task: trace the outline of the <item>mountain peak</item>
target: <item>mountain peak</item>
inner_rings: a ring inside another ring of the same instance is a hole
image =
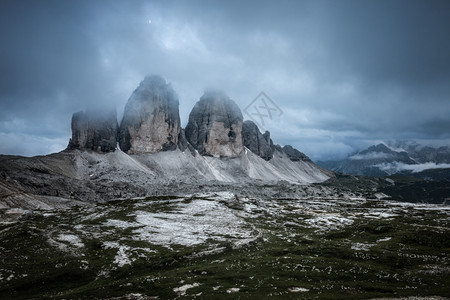
[[[383,143],[379,143],[379,144],[371,146],[367,149],[363,151],[360,152],[360,154],[365,154],[371,152],[389,153],[396,152]]]
[[[243,117],[240,109],[235,102],[228,97],[225,93],[216,90],[206,92],[195,105],[190,114],[188,123],[185,130],[185,134],[187,139],[191,144],[200,154],[223,157],[235,157],[241,154],[243,150],[243,140],[242,135]]]
[[[145,77],[139,86],[133,93],[126,104],[123,118],[120,127],[119,140],[121,149],[126,152],[131,153],[148,153],[176,149],[178,143],[178,139],[181,131],[180,122],[178,97],[171,85],[166,82],[164,78],[154,75]]]
[[[114,109],[104,109],[100,110],[94,109],[84,111],[80,111],[73,114],[71,123],[72,133],[72,137],[69,142],[67,149],[86,149],[101,152],[106,152],[115,151],[117,143],[118,124],[116,110]]]
[[[140,83],[130,97],[125,107],[124,113],[119,129],[117,124],[116,115],[108,115],[107,120],[115,120],[109,124],[104,124],[99,121],[104,119],[105,112],[101,111],[85,113],[81,112],[74,114],[72,122],[73,136],[69,144],[69,149],[88,149],[106,152],[115,149],[118,140],[121,150],[129,154],[138,154],[180,149],[182,151],[188,149],[194,157],[198,154],[208,156],[234,158],[242,155],[245,147],[253,153],[267,161],[271,160],[274,156],[275,151],[282,153],[291,161],[311,162],[306,155],[289,145],[282,147],[274,144],[267,130],[263,135],[254,122],[250,121],[243,122],[243,116],[239,107],[224,91],[217,89],[210,89],[205,91],[193,108],[190,114],[188,123],[185,129],[180,127],[179,104],[177,95],[172,87],[163,77],[156,75],[148,75]],[[104,135],[109,140],[105,147]],[[100,137],[102,147],[98,146]],[[86,129],[89,124],[92,128]]]
[[[166,80],[161,76],[157,75],[146,75],[144,79],[140,84],[140,87],[149,88],[161,86],[163,86],[167,84]]]
[[[246,147],[251,151],[267,161],[272,159],[274,151],[273,144],[272,140],[270,138],[270,134],[267,130],[263,135],[259,130],[258,126],[251,120],[247,120],[243,123],[242,136],[243,134],[244,146]]]
[[[223,90],[219,89],[209,89],[205,90],[203,95],[202,98],[204,97],[207,99],[219,101],[229,100],[230,99],[229,97]]]

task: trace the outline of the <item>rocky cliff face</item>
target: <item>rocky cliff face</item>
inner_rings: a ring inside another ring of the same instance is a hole
[[[272,159],[274,150],[272,141],[270,138],[270,134],[267,130],[263,135],[259,130],[257,125],[252,121],[248,120],[243,123],[242,133],[243,137],[244,146],[257,155],[264,159],[268,161],[268,160]]]
[[[69,142],[68,149],[86,149],[101,152],[106,152],[115,151],[117,143],[118,127],[117,116],[116,111],[111,109],[112,110],[93,110],[81,111],[73,114],[71,123],[72,133],[72,137]]]
[[[126,105],[123,118],[120,126],[119,141],[121,150],[128,153],[145,153],[172,150],[176,149],[181,129],[180,127],[179,106],[178,98],[172,87],[162,78],[158,76],[147,76],[140,84],[138,88],[133,92]]]
[[[311,161],[310,158],[303,153],[301,152],[289,145],[287,145],[282,148],[282,149],[284,153],[288,156],[291,161]]]
[[[188,141],[201,155],[208,155],[218,157],[235,157],[240,155],[244,149],[242,135],[243,117],[238,105],[222,92],[214,91],[209,91],[204,94],[194,107],[189,116],[189,120],[185,130],[185,134]]]
[[[103,152],[114,151],[118,142],[122,151],[132,154],[149,153],[179,149],[183,152],[188,149],[194,157],[197,149],[199,155],[232,158],[242,155],[245,146],[253,153],[267,161],[273,158],[276,151],[283,153],[292,161],[310,161],[308,157],[299,151],[288,145],[284,147],[274,145],[267,130],[263,135],[253,121],[243,122],[243,117],[240,109],[226,94],[220,91],[207,91],[196,104],[189,115],[189,121],[184,131],[180,126],[179,105],[178,98],[171,86],[162,78],[158,76],[147,76],[136,89],[127,102],[120,127],[118,125],[115,111],[91,111],[74,113],[72,121],[73,136],[69,143],[68,149],[88,149]]]
[[[182,127],[181,129],[178,140],[178,147],[183,153],[185,150],[189,150],[194,157],[196,154],[194,147],[188,142],[185,133],[185,131]]]

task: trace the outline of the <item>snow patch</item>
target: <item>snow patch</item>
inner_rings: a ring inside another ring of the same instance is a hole
[[[381,199],[390,198],[390,196],[385,194],[381,192],[377,193],[374,194],[374,195],[377,199]]]
[[[133,254],[133,251],[140,250],[142,250],[149,253],[153,252],[154,253],[157,251],[145,248],[137,248],[119,244],[120,243],[116,242],[106,241],[108,242],[103,242],[103,245],[105,249],[117,249],[117,253],[114,259],[113,263],[121,267],[126,266],[124,265],[129,265],[136,260],[136,257],[131,257],[129,256]]]
[[[395,185],[395,181],[389,178],[385,178],[385,181],[389,182],[390,184]]]
[[[103,244],[106,250],[107,249],[117,248],[118,250],[113,263],[119,265],[117,266],[122,267],[125,265],[130,264],[135,260],[130,259],[126,253],[126,251],[131,249],[131,248],[127,246],[121,245],[117,242],[104,242]]]
[[[248,243],[256,238],[253,234],[247,223],[236,215],[233,211],[224,205],[216,201],[204,200],[194,200],[188,203],[181,202],[174,204],[174,212],[162,212],[156,213],[145,211],[136,211],[136,222],[143,227],[133,230],[135,240],[144,240],[154,244],[163,245],[180,244],[178,245],[190,246],[205,243],[208,239],[212,239],[220,241],[232,240],[236,247]],[[223,194],[226,195],[231,197],[231,194]]]
[[[186,284],[184,285],[173,289],[174,292],[180,294],[178,295],[182,296],[186,295],[187,290],[193,288],[200,286],[200,283],[194,283],[192,284]]]
[[[299,287],[292,287],[287,290],[290,292],[308,292],[309,290],[310,289]]]
[[[309,219],[305,220],[306,223],[311,226],[317,228],[322,231],[333,230],[339,229],[349,225],[353,224],[353,220],[342,216],[338,214],[320,214],[320,215],[311,219]]]
[[[360,251],[369,251],[371,247],[375,246],[375,244],[356,243],[355,243],[351,245],[351,249],[353,250]]]
[[[226,292],[230,294],[231,293],[235,293],[240,291],[240,288],[228,288]]]
[[[377,219],[382,218],[390,218],[397,217],[398,215],[391,212],[383,211],[379,211],[373,210],[363,215],[367,218]]]
[[[378,242],[376,243],[383,242],[391,240],[391,237],[387,237],[385,238],[379,239],[375,242]]]
[[[55,239],[58,241],[62,242],[66,242],[78,248],[80,248],[84,247],[84,244],[78,236],[71,234],[61,234]]]
[[[105,226],[110,226],[124,229],[132,227],[139,227],[140,225],[136,223],[129,222],[120,220],[111,219],[104,223]]]

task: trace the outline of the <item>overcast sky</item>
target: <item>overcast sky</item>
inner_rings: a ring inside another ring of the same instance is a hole
[[[40,1],[0,0],[0,153],[27,155],[47,154],[65,149],[71,135],[70,124],[72,113],[93,106],[116,106],[120,118],[129,96],[146,74],[158,74],[166,78],[178,93],[182,126],[186,125],[190,110],[206,88],[221,88],[243,109],[263,90],[282,110],[283,114],[265,122],[264,129],[269,130],[275,143],[293,145],[315,160],[338,158],[382,140],[415,139],[425,143],[450,144],[450,1],[425,0],[421,1],[314,1],[88,1]]]

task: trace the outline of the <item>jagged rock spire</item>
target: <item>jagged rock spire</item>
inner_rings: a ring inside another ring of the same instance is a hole
[[[123,118],[120,125],[119,142],[122,150],[129,153],[145,153],[172,150],[176,149],[181,129],[180,127],[179,104],[178,97],[171,85],[167,83],[162,77],[156,76],[147,76],[133,93],[129,99],[126,105]]]
[[[101,152],[110,152],[115,150],[117,144],[118,126],[116,110],[114,109],[104,109],[102,110],[91,110],[81,111],[73,114],[71,123],[72,133],[72,137],[69,142],[68,149],[86,149]]]
[[[189,120],[185,130],[186,137],[190,144],[202,155],[209,155],[219,157],[235,157],[241,154],[243,150],[242,128],[243,118],[241,111],[235,102],[229,98],[226,94],[220,91],[207,91],[196,104],[189,115]]]
[[[195,156],[197,150],[200,155],[220,157],[236,157],[242,154],[245,146],[252,152],[266,160],[271,160],[276,151],[286,154],[292,161],[311,161],[308,157],[296,149],[288,145],[283,147],[273,144],[268,131],[262,134],[255,123],[251,121],[243,122],[242,112],[236,103],[232,100],[222,91],[212,90],[206,92],[195,105],[190,114],[188,123],[184,131],[180,126],[179,105],[178,97],[172,86],[159,76],[147,76],[140,84],[133,93],[126,104],[123,119],[118,127],[116,110],[94,110],[82,111],[74,114],[72,120],[72,136],[67,149],[87,149],[102,152],[114,151],[118,142],[122,151],[132,154],[148,153],[179,149],[183,151],[188,150]]]
[[[270,138],[270,134],[267,130],[263,135],[259,130],[258,126],[251,120],[248,120],[243,123],[243,128],[242,132],[244,144],[248,149],[262,158],[268,161],[268,160],[272,159],[274,150],[272,146],[273,146],[273,142]]]

